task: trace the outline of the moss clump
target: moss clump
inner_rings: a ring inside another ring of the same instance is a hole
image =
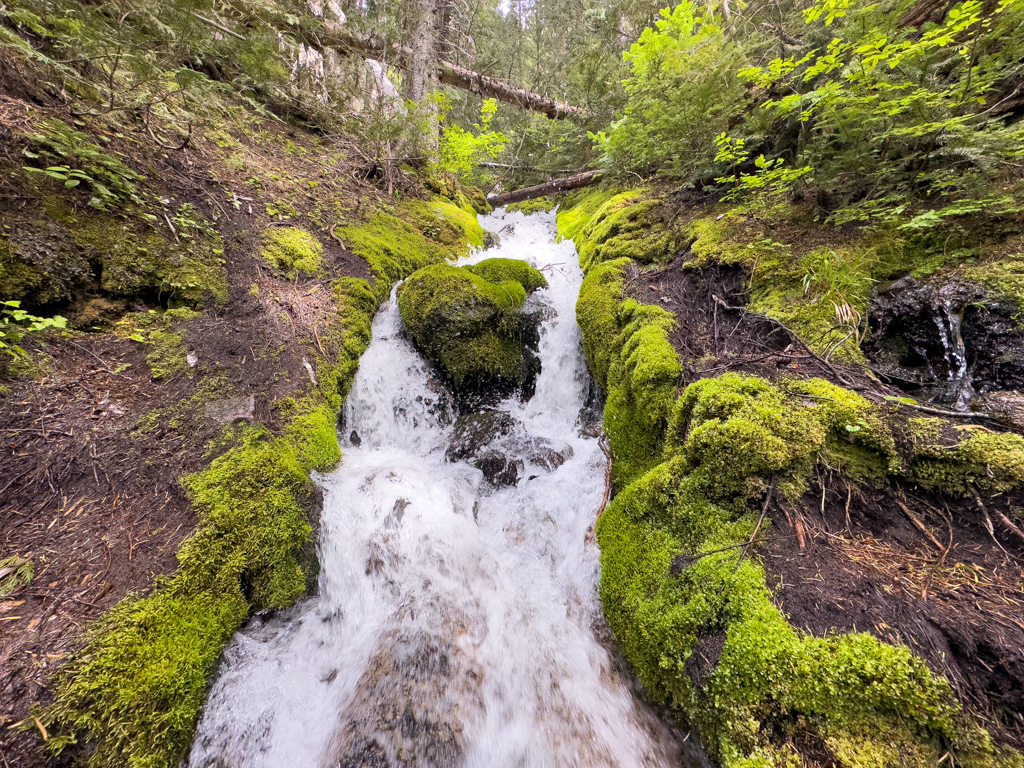
[[[727,374],[690,385],[672,407],[664,445],[652,468],[621,490],[598,523],[597,534],[602,553],[601,595],[609,622],[646,688],[661,699],[684,709],[722,765],[784,765],[799,756],[791,745],[811,736],[848,765],[934,765],[951,745],[958,760],[990,765],[995,757],[984,733],[963,722],[950,686],[906,648],[890,646],[866,634],[810,637],[793,629],[772,602],[762,568],[750,558],[738,563],[739,549],[725,549],[750,539],[757,518],[757,503],[772,480],[779,494],[794,499],[803,493],[817,460],[839,443],[876,456],[875,467],[893,466],[894,441],[884,422],[861,396],[820,380],[788,382],[781,386],[753,377]],[[717,662],[706,662],[701,643],[709,643],[721,652]],[[1024,448],[1018,445],[1015,458],[1024,460]]]
[[[541,272],[522,260],[503,258],[490,258],[467,267],[468,270],[492,283],[502,283],[510,280],[519,283],[525,290],[528,295],[537,289],[549,286],[547,280]]]
[[[314,492],[307,475],[311,469],[326,470],[339,460],[332,413],[323,407],[304,406],[284,437],[274,437],[261,427],[249,427],[233,433],[235,445],[206,469],[182,481],[200,517],[199,528],[179,550],[179,571],[148,597],[127,597],[92,629],[86,648],[59,673],[55,701],[42,715],[54,737],[46,745],[57,754],[70,744],[92,745],[88,766],[146,766],[168,768],[176,765],[191,739],[210,677],[225,643],[252,610],[286,607],[305,591],[314,565],[308,558],[311,529],[306,516]]]
[[[527,320],[520,310],[528,290],[514,279],[493,283],[468,268],[437,265],[419,270],[410,277],[400,290],[398,301],[403,320],[424,354],[447,371],[457,385],[499,379],[521,384],[526,377],[524,347]],[[506,274],[519,271],[509,265],[493,263],[483,271],[493,274]],[[527,265],[525,274],[533,285],[544,278]]]
[[[958,494],[969,495],[979,490],[1002,492],[1024,485],[1024,437],[1013,433],[995,433],[971,427],[955,428],[959,438],[951,445],[944,442],[936,443],[924,440],[917,443],[912,464],[913,477],[924,487],[941,489]]]
[[[263,246],[260,253],[262,258],[272,267],[284,273],[289,280],[296,280],[302,273],[311,277],[322,277],[325,273],[325,266],[323,260],[323,245],[310,233],[297,227],[272,227],[265,231],[262,238]]]
[[[549,196],[511,204],[506,208],[507,212],[519,212],[527,215],[539,212],[550,212],[556,207],[557,203],[553,197]]]
[[[183,331],[175,329],[175,323],[198,317],[198,313],[185,307],[162,312],[152,311],[141,313],[134,313],[127,315],[117,322],[113,330],[116,335],[153,346],[146,359],[154,379],[166,378],[177,373],[193,374],[187,363],[187,347]]]
[[[458,255],[467,254],[470,247],[481,247],[484,243],[484,233],[476,217],[476,213],[471,204],[465,197],[460,195],[463,205],[456,204],[438,195],[429,201],[410,201],[402,204],[396,214],[416,226],[426,238]]]
[[[487,199],[486,193],[480,188],[473,186],[463,187],[462,191],[469,204],[475,212],[484,215],[489,214],[493,209]]]
[[[372,290],[378,304],[385,299],[394,283],[407,277],[417,270],[429,265],[444,262],[448,254],[443,248],[427,240],[422,231],[417,229],[410,223],[390,214],[378,213],[365,223],[341,228],[337,231],[350,250],[365,259],[376,277]]]
[[[668,417],[682,371],[678,357],[667,336],[674,322],[672,315],[662,308],[622,299],[623,274],[628,262],[625,258],[594,265],[584,279],[576,309],[585,354],[593,374],[607,395],[604,416],[605,430],[616,459],[612,477],[617,486],[643,471],[655,457],[664,435]]]
[[[662,263],[671,260],[685,244],[679,234],[668,225],[659,214],[660,199],[647,197],[651,193],[646,190],[635,190],[616,194],[604,189],[588,190],[572,199],[572,207],[559,212],[557,220],[560,236],[573,239],[576,244],[582,268],[586,271],[592,265],[623,257],[629,257],[642,264]]]

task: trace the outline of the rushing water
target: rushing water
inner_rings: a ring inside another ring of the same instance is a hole
[[[572,243],[554,244],[553,216],[512,214],[482,219],[488,230],[503,230],[500,248],[470,257],[469,262],[496,255],[524,259],[545,271],[551,285],[537,295],[551,310],[541,329],[539,355],[542,365],[534,397],[525,404],[513,398],[499,405],[516,423],[512,444],[522,447],[519,485],[495,489],[473,465],[446,460],[455,407],[404,334],[394,298],[379,312],[346,408],[343,464],[321,480],[325,493],[319,548],[321,568],[319,595],[265,622],[255,619],[231,643],[201,720],[190,758],[190,766],[525,766],[676,766],[699,761],[635,694],[632,683],[611,652],[597,595],[598,551],[587,535],[603,496],[605,461],[597,440],[581,433],[581,418],[589,383],[573,309],[582,279]],[[555,454],[565,461],[559,467],[541,457]]]

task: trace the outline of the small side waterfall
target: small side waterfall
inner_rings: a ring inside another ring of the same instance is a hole
[[[554,244],[553,215],[488,217],[483,224],[494,232],[513,223],[498,252],[474,255],[524,258],[545,272],[551,286],[538,292],[552,312],[541,328],[541,369],[534,397],[525,404],[511,398],[497,407],[505,429],[501,451],[515,451],[522,468],[517,486],[493,487],[471,464],[446,456],[456,415],[453,399],[406,338],[394,297],[380,312],[346,407],[343,466],[320,480],[326,493],[319,546],[322,567],[319,594],[267,620],[254,619],[231,643],[205,709],[189,760],[191,767],[354,766],[480,766],[697,766],[707,762],[643,702],[611,646],[598,599],[599,551],[586,535],[603,495],[604,456],[581,422],[590,383],[573,311],[582,279],[572,243]]]
[[[969,374],[967,353],[961,332],[963,317],[963,308],[957,310],[949,298],[940,297],[937,302],[937,313],[934,318],[944,350],[948,371],[949,390],[945,398],[956,410],[965,411],[969,410],[970,403],[975,394]]]

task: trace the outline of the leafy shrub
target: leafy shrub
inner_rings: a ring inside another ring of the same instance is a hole
[[[613,124],[609,133],[595,135],[613,168],[621,170],[658,168],[665,175],[688,177],[698,168],[708,163],[715,139],[739,110],[743,93],[743,85],[735,70],[735,61],[743,56],[740,48],[725,36],[710,7],[702,10],[696,3],[681,2],[674,10],[663,9],[656,29],[647,28],[623,58],[631,65],[631,74],[624,84],[630,100],[621,119]]]
[[[22,356],[27,353],[17,344],[28,334],[41,333],[51,328],[62,329],[66,327],[66,319],[61,316],[55,316],[51,318],[38,317],[20,308],[20,301],[0,301],[0,351],[12,357]]]

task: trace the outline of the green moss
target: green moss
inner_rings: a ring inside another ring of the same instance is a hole
[[[326,270],[323,260],[323,245],[310,233],[297,227],[271,227],[263,233],[263,246],[260,253],[262,258],[272,267],[282,272],[291,280],[296,280],[301,273],[313,277],[322,277]]]
[[[469,201],[463,195],[464,207],[438,196],[429,201],[407,201],[399,207],[397,214],[415,226],[428,239],[455,255],[465,255],[471,247],[481,247],[484,242],[484,232],[476,217],[476,213]]]
[[[486,193],[478,187],[468,186],[470,187],[463,187],[462,191],[466,200],[472,209],[477,213],[484,215],[489,214],[493,209],[487,199]]]
[[[485,381],[491,377],[520,382],[523,377],[523,342],[521,336],[523,319],[518,310],[525,300],[527,290],[515,280],[492,283],[467,268],[437,265],[419,270],[408,279],[399,292],[398,302],[404,323],[425,355],[445,369],[459,386],[467,381]],[[494,268],[500,272],[506,269],[499,265]]]
[[[150,289],[169,295],[172,305],[199,307],[205,303],[208,296],[219,305],[226,303],[228,297],[226,271],[221,257],[223,250],[219,235],[207,233],[181,240],[182,244],[176,244],[155,229],[139,232],[113,217],[77,216],[71,219],[69,224],[74,242],[90,261],[101,265],[101,285],[104,292],[116,296],[136,296]]]
[[[817,460],[839,443],[876,456],[876,469],[892,466],[895,443],[884,422],[866,399],[821,380],[785,382],[782,387],[754,377],[726,374],[691,384],[673,406],[663,449],[652,468],[622,489],[598,522],[597,535],[601,550],[601,595],[607,617],[644,686],[657,698],[683,708],[722,765],[784,765],[798,755],[791,745],[817,739],[847,765],[934,765],[952,745],[956,761],[993,765],[994,754],[985,734],[961,718],[951,688],[907,648],[890,646],[864,633],[813,638],[792,628],[771,600],[763,569],[750,557],[738,563],[740,548],[725,549],[750,539],[757,516],[758,503],[772,480],[781,496],[795,499],[803,493]],[[990,455],[1001,450],[1024,460],[1021,443],[994,448],[988,432],[985,445],[970,448]],[[708,662],[700,645],[713,639],[722,652],[716,663]],[[1003,454],[1003,467],[1017,465]]]
[[[969,427],[956,429],[962,438],[952,445],[922,441],[916,445],[912,468],[914,477],[923,487],[940,489],[969,496],[979,490],[1001,492],[1024,485],[1024,437],[1013,433],[996,433]]]
[[[549,212],[554,209],[557,204],[553,197],[549,196],[511,204],[506,208],[507,212],[519,212],[527,215],[539,212]]]
[[[468,270],[491,283],[502,283],[510,280],[519,283],[528,294],[549,284],[543,274],[523,260],[503,258],[490,258],[467,267]]]
[[[261,427],[246,427],[234,433],[235,445],[205,470],[185,478],[183,484],[200,517],[199,528],[179,550],[179,571],[147,598],[128,597],[93,628],[86,648],[59,673],[55,703],[42,714],[55,738],[47,744],[56,753],[72,742],[96,747],[87,760],[89,766],[143,766],[159,768],[175,766],[190,741],[206,692],[207,682],[228,639],[252,610],[287,606],[305,591],[313,564],[309,559],[311,529],[306,518],[314,490],[307,476],[311,469],[329,469],[339,457],[330,410],[306,403],[284,436],[276,439]]]
[[[349,249],[366,260],[377,279],[372,288],[378,304],[386,298],[394,282],[404,279],[420,268],[445,261],[448,255],[444,249],[426,239],[422,232],[404,220],[390,214],[378,213],[365,223],[341,228],[337,231]]]
[[[647,197],[651,194],[646,190],[635,190],[616,194],[599,188],[572,198],[572,206],[560,211],[557,218],[560,237],[573,238],[579,254],[581,266],[586,272],[592,265],[628,256],[641,264],[663,263],[672,259],[684,244],[677,232],[663,220],[659,213],[660,199]]]

